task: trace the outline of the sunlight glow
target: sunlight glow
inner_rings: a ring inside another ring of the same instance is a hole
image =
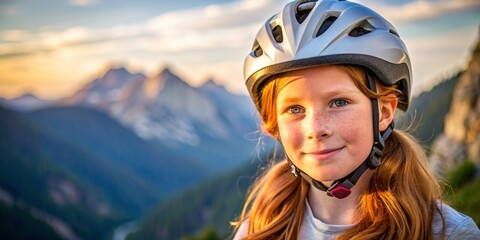
[[[150,74],[164,64],[171,64],[192,78],[186,80],[196,85],[204,81],[210,76],[217,76],[230,89],[243,92],[242,67],[243,58],[248,50],[259,27],[268,17],[279,11],[281,6],[289,1],[255,0],[239,0],[231,2],[165,12],[142,22],[122,23],[113,26],[95,28],[77,25],[57,30],[42,28],[36,31],[30,31],[19,28],[2,30],[0,24],[0,96],[16,96],[27,90],[48,98],[69,94],[73,88],[78,87],[89,75],[110,62],[124,61],[145,71]],[[414,65],[414,78],[424,82],[455,64],[462,65],[467,56],[479,23],[478,18],[455,30],[446,29],[441,33],[425,36],[412,36],[407,34],[405,40],[411,52]],[[467,9],[480,9],[480,0],[411,1],[397,6],[390,5],[378,0],[373,1],[359,0],[384,15],[395,24],[412,22],[424,19],[436,19],[449,14],[460,14]],[[70,3],[78,5],[91,5],[98,2],[87,0],[77,0]],[[443,68],[432,69],[431,62]],[[434,61],[428,57],[435,53]],[[402,29],[405,33],[411,29]],[[63,92],[55,92],[58,88]],[[408,26],[413,28],[414,24]]]

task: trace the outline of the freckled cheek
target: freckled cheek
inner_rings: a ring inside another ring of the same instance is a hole
[[[362,112],[358,112],[355,114],[350,114],[341,118],[337,120],[337,126],[339,126],[339,130],[344,140],[352,144],[355,144],[356,150],[365,149],[369,150],[373,141],[373,131],[372,127],[371,116]]]
[[[285,145],[283,146],[288,148],[292,147],[296,147],[300,146],[303,140],[302,139],[302,133],[300,128],[293,124],[286,125],[284,124],[279,123],[279,129],[280,135],[282,142]]]

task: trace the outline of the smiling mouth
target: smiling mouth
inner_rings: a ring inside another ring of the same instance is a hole
[[[344,147],[341,147],[339,148],[325,149],[325,150],[309,152],[305,152],[304,154],[316,160],[326,160],[331,158],[341,151]]]

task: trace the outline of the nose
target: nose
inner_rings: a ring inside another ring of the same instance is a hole
[[[309,113],[305,121],[304,127],[307,139],[315,141],[318,141],[327,138],[332,135],[332,131],[331,131],[329,118],[326,113],[316,112]]]

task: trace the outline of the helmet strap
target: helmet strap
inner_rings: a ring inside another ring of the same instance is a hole
[[[300,176],[312,185],[318,189],[326,192],[328,196],[334,197],[340,199],[347,197],[351,193],[351,189],[367,169],[376,169],[381,163],[381,159],[386,139],[392,134],[394,127],[394,121],[391,122],[385,131],[381,132],[379,130],[379,112],[377,98],[372,98],[371,101],[372,105],[373,125],[373,132],[374,142],[370,153],[366,160],[359,166],[349,174],[343,178],[334,181],[331,186],[327,186],[321,182],[314,179],[294,165],[288,156],[286,152],[285,153],[286,158],[292,168],[292,173],[296,177]],[[368,86],[371,91],[376,92],[376,88],[374,79],[368,72],[367,74]]]

